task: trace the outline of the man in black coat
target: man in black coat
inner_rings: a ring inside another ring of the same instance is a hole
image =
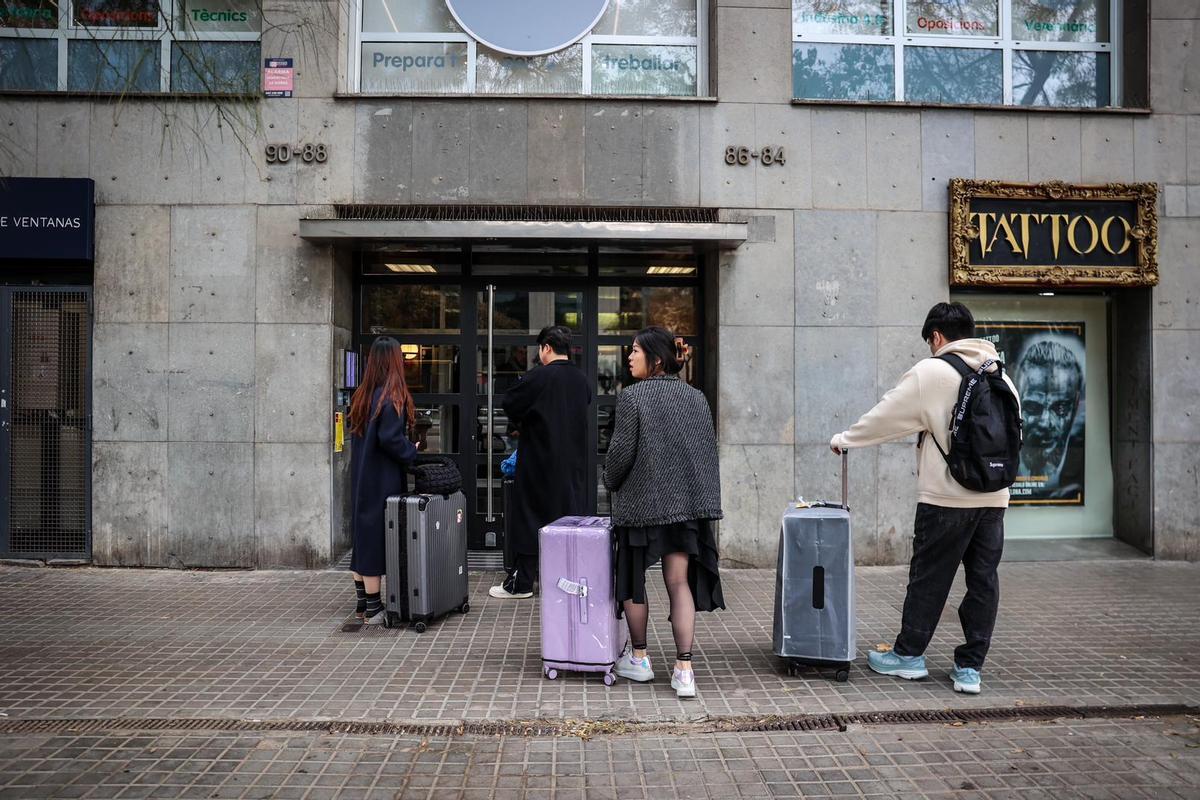
[[[502,405],[510,422],[516,425],[520,433],[512,507],[507,509],[509,535],[513,537],[514,568],[502,584],[491,588],[490,596],[502,599],[523,599],[531,597],[538,572],[538,532],[541,527],[561,517],[587,514],[587,426],[590,420],[591,391],[585,376],[569,359],[572,331],[564,326],[547,326],[538,335],[540,365],[505,392]]]

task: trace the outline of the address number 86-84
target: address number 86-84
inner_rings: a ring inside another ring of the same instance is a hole
[[[783,146],[765,146],[758,150],[753,150],[748,147],[731,145],[726,148],[724,160],[727,165],[733,165],[744,166],[749,164],[752,159],[757,160],[764,166],[770,166],[774,164],[786,165],[786,158]]]
[[[326,144],[308,144],[297,146],[286,144],[268,144],[265,148],[265,155],[267,163],[276,164],[282,164],[290,162],[292,158],[296,157],[306,163],[326,163],[328,156],[328,149]]]

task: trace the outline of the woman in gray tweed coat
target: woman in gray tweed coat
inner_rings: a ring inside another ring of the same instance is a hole
[[[696,696],[691,652],[696,612],[724,608],[718,569],[718,555],[712,522],[722,518],[717,443],[710,409],[704,395],[678,377],[689,356],[685,342],[661,327],[648,327],[637,334],[629,359],[630,372],[639,382],[621,393],[604,469],[603,482],[611,493],[612,523],[617,544],[616,599],[623,607],[631,637],[614,670],[620,676],[644,683],[655,677],[645,647],[649,611],[645,591],[645,569],[661,559],[663,577],[670,599],[670,617],[677,653],[671,684],[680,698]]]

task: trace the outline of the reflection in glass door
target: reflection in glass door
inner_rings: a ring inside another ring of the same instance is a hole
[[[456,460],[463,475],[470,522],[469,541],[472,551],[502,548],[505,510],[500,463],[518,444],[517,434],[502,410],[505,392],[538,364],[537,334],[547,325],[565,325],[573,330],[572,360],[594,385],[596,418],[586,443],[596,481],[589,489],[589,504],[600,513],[608,512],[608,498],[599,480],[618,395],[631,381],[626,362],[634,333],[652,323],[673,329],[694,347],[694,359],[683,377],[701,387],[700,354],[703,326],[698,257],[689,247],[671,251],[589,246],[530,250],[491,244],[484,246],[432,246],[424,250],[362,252],[355,346],[364,358],[374,338],[387,334],[399,340],[405,357],[406,377],[417,408],[416,440],[421,452],[447,454]]]
[[[634,335],[643,328],[654,325],[664,327],[683,337],[692,349],[692,358],[680,377],[702,389],[700,365],[702,324],[699,285],[662,281],[662,271],[667,270],[672,277],[695,277],[696,269],[685,265],[643,267],[643,274],[628,275],[633,270],[627,261],[619,261],[615,267],[602,253],[600,265],[600,284],[597,288],[596,381],[595,385],[597,426],[596,504],[598,515],[610,512],[608,493],[602,482],[603,461],[615,423],[615,409],[619,393],[634,382],[628,365]],[[636,276],[641,281],[617,284],[611,279],[618,276],[628,280]],[[651,284],[652,276],[660,280]]]
[[[503,410],[504,393],[526,373],[539,365],[537,336],[545,326],[564,325],[572,329],[574,336],[572,359],[577,366],[584,367],[582,356],[586,350],[581,340],[586,335],[581,326],[585,291],[544,289],[510,284],[488,283],[476,292],[478,328],[476,346],[476,382],[478,397],[476,419],[475,516],[483,531],[483,547],[493,547],[503,541],[504,500],[500,464],[518,445],[520,435]]]

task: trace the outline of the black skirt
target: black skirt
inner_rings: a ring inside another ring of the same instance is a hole
[[[711,520],[693,520],[663,526],[641,527],[615,526],[614,531],[616,546],[616,567],[615,584],[618,618],[622,615],[621,603],[627,599],[639,604],[646,604],[645,577],[646,569],[661,560],[665,554],[683,552],[689,555],[688,580],[697,611],[710,611],[725,608],[718,568],[719,557]]]

